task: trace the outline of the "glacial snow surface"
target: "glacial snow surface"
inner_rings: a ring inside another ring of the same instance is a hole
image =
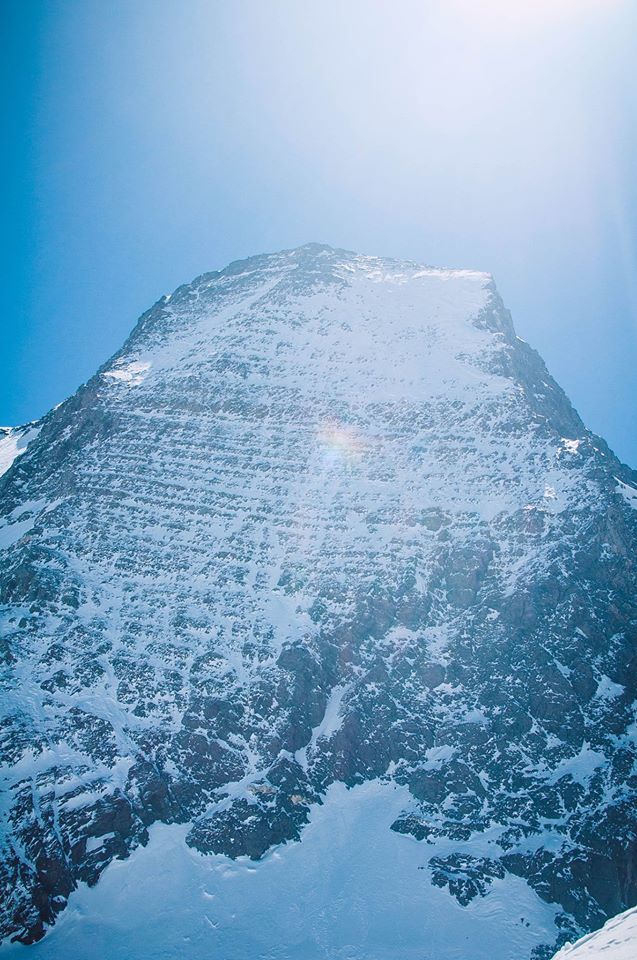
[[[376,781],[348,790],[342,783],[331,786],[322,806],[316,806],[300,841],[277,848],[261,861],[201,855],[185,844],[186,826],[155,825],[149,845],[134,852],[129,861],[112,862],[95,888],[82,887],[49,935],[34,950],[36,960],[180,960],[364,960],[491,960],[495,957],[524,958],[540,938],[548,942],[555,938],[554,909],[540,900],[519,877],[496,880],[489,894],[464,908],[452,901],[446,892],[429,884],[424,867],[430,854],[425,845],[389,830],[392,821],[410,801],[407,789]],[[3,960],[25,958],[24,946],[15,945],[0,951]]]

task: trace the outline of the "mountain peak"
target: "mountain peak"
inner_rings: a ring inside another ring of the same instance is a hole
[[[637,900],[632,840],[637,828],[632,780],[637,583],[629,558],[637,545],[635,480],[584,426],[536,353],[520,340],[488,274],[439,269],[311,245],[236,262],[179,288],[144,314],[125,345],[72,397],[41,420],[40,431],[0,480],[0,597],[6,667],[2,932],[29,943],[41,937],[82,881],[93,885],[118,860],[148,843],[151,864],[156,824],[164,824],[179,872],[180,901],[191,903],[208,953],[213,928],[220,955],[245,960],[227,938],[254,945],[249,955],[288,956],[289,913],[255,926],[248,885],[266,891],[272,862],[285,891],[307,883],[307,903],[329,851],[364,851],[364,856],[340,859],[335,900],[319,903],[306,931],[309,954],[336,953],[354,942],[356,959],[386,960],[366,934],[381,922],[371,909],[356,930],[335,909],[351,899],[355,876],[384,876],[389,856],[396,902],[404,889],[418,908],[397,952],[418,957],[433,942],[440,960],[464,953],[469,919],[481,930],[471,960],[528,960]],[[310,830],[309,860],[266,856],[278,844],[292,844]],[[221,906],[225,871],[237,877],[231,922]],[[391,903],[374,902],[390,928]]]
[[[490,275],[477,271],[427,267],[411,261],[369,256],[333,248],[325,244],[310,243],[300,247],[275,253],[263,254],[233,262],[221,270],[203,274],[162,298],[141,319],[125,349],[129,349],[136,340],[152,335],[177,337],[181,335],[176,323],[177,316],[181,319],[181,331],[199,316],[209,329],[207,318],[212,312],[220,316],[219,304],[230,310],[233,302],[240,304],[249,300],[256,305],[289,296],[310,307],[322,290],[332,295],[340,289],[339,299],[366,298],[380,309],[374,323],[379,331],[385,324],[387,337],[394,337],[402,320],[413,326],[416,310],[430,326],[435,317],[442,326],[446,321],[450,332],[462,317],[468,322],[514,336],[510,315],[503,305]],[[381,306],[381,301],[387,297],[396,302]],[[393,330],[386,326],[391,322]]]
[[[492,275],[481,271],[435,267],[408,260],[392,257],[382,257],[362,254],[342,248],[336,248],[324,243],[310,242],[294,248],[289,248],[274,252],[255,255],[232,262],[222,269],[204,274],[194,280],[192,285],[208,282],[212,279],[225,277],[244,276],[255,270],[278,270],[305,269],[310,270],[349,267],[361,272],[381,271],[389,277],[399,278],[402,274],[403,283],[416,272],[425,272],[443,277],[464,276],[474,276],[480,282],[493,283]]]

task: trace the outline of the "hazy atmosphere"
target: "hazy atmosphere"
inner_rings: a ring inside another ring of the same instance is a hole
[[[637,333],[637,0],[0,0],[3,132],[3,323],[0,426],[0,960],[127,960],[634,960],[637,955]]]
[[[521,336],[538,349],[590,428],[604,436],[622,460],[637,465],[634,413],[637,382],[636,165],[637,85],[627,83],[634,59],[637,3],[619,0],[387,2],[360,0],[316,4],[155,0],[127,2],[4,0],[0,6],[3,133],[2,163],[4,288],[0,423],[18,424],[40,416],[75,390],[120,344],[140,313],[163,293],[231,260],[316,240],[355,251],[492,271]]]

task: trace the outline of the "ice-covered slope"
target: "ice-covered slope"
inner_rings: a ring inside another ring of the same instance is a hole
[[[637,910],[631,909],[609,920],[602,929],[584,937],[574,944],[566,946],[555,956],[554,960],[634,960],[637,956]]]
[[[16,458],[26,451],[27,444],[36,437],[39,431],[39,425],[36,423],[31,423],[24,426],[15,428],[7,427],[0,427],[0,476],[2,476],[10,467]]]
[[[144,314],[124,348],[81,390],[42,421],[41,432],[0,482],[4,560],[0,591],[6,659],[5,782],[4,931],[30,941],[43,933],[81,880],[93,884],[108,864],[146,842],[153,822],[186,824],[186,843],[201,854],[253,858],[260,872],[277,844],[298,839],[331,784],[380,782],[406,787],[404,807],[392,818],[393,843],[416,844],[430,901],[467,912],[493,909],[493,928],[519,922],[520,882],[540,913],[549,902],[551,922],[531,932],[525,948],[588,929],[635,901],[634,710],[636,479],[584,426],[537,356],[516,334],[488,275],[435,269],[310,246],[232,265],[180,289]],[[233,938],[252,925],[248,907],[234,918]],[[493,958],[514,957],[504,939]]]

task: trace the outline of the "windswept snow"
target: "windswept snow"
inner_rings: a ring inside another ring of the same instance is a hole
[[[637,956],[637,908],[633,908],[607,921],[603,928],[582,938],[573,944],[568,944],[555,955],[554,960],[635,960]]]

